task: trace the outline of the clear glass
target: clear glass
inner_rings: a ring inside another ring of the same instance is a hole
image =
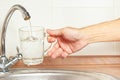
[[[35,65],[39,64],[43,62],[44,52],[44,42],[45,34],[44,36],[45,32],[44,34],[44,28],[39,26],[34,26],[36,27],[33,26],[31,27],[23,27],[19,29],[20,44],[21,50],[22,48],[23,60],[24,64],[29,65]]]

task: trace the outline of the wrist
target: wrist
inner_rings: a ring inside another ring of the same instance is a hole
[[[81,28],[79,29],[80,33],[80,36],[81,34],[84,39],[88,44],[96,42],[94,41],[94,37],[90,30],[89,30],[85,28]]]
[[[102,30],[103,29],[99,30],[99,27],[95,25],[91,25],[93,26],[90,26],[83,28],[80,29],[80,32],[84,37],[88,44],[92,43],[105,41],[103,38],[103,36],[107,36],[106,35],[104,35],[108,33],[104,32],[104,29]]]

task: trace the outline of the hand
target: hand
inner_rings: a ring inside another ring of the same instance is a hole
[[[87,39],[80,31],[80,29],[76,28],[65,27],[67,28],[63,28],[54,30],[49,30],[48,28],[47,33],[49,34],[48,38],[48,42],[49,42],[51,43],[56,41],[57,39],[57,41],[54,45],[51,50],[48,51],[48,56],[52,56],[50,57],[55,58],[59,56],[66,58],[64,57],[66,57],[70,54],[75,52],[81,49],[87,45],[88,44]]]

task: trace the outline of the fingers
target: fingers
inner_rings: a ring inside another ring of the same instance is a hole
[[[54,52],[55,53],[51,55],[52,58],[56,58],[61,55],[62,52],[63,54],[63,50],[60,48],[59,48]]]
[[[64,52],[60,55],[64,58],[66,58],[69,54],[65,52]]]
[[[50,58],[56,59],[54,58],[61,57],[66,58],[68,55],[69,54],[65,52],[60,48],[59,48],[55,50],[54,53],[48,55],[52,57]]]
[[[58,39],[59,42],[58,42],[64,51],[68,53],[72,53],[73,52],[70,48],[70,46],[68,46],[67,40],[66,42],[59,38]]]
[[[47,39],[49,43],[55,42],[56,40],[56,38],[51,36],[48,36]]]
[[[69,53],[65,52],[62,48],[60,48],[58,43],[57,42],[49,52],[48,50],[48,56],[49,56],[54,59],[60,56],[64,58],[66,58],[67,57]]]
[[[55,43],[51,50],[48,51],[48,56],[51,56],[54,52],[55,50],[59,48],[59,47],[58,43]]]
[[[55,36],[53,37],[57,36],[61,36],[62,34],[62,29],[58,29],[54,30],[47,29],[47,33],[51,36]]]
[[[62,33],[61,29],[52,30],[48,29],[47,28],[47,32],[49,35],[47,38],[48,42],[52,43],[53,42],[57,39],[55,38],[62,35]]]

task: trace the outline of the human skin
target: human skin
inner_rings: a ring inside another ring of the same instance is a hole
[[[51,56],[52,58],[56,58],[60,56],[60,57],[64,57],[64,58],[68,56],[68,55],[73,53],[79,50],[80,50],[89,44],[99,42],[105,42],[120,41],[120,19],[116,19],[116,20],[107,21],[102,23],[97,24],[88,26],[83,28],[76,28],[70,27],[66,27],[59,29],[53,29],[55,30],[48,29],[47,32],[49,34],[48,38],[48,42],[53,43],[53,42],[55,43],[53,47],[48,51],[48,56]]]

